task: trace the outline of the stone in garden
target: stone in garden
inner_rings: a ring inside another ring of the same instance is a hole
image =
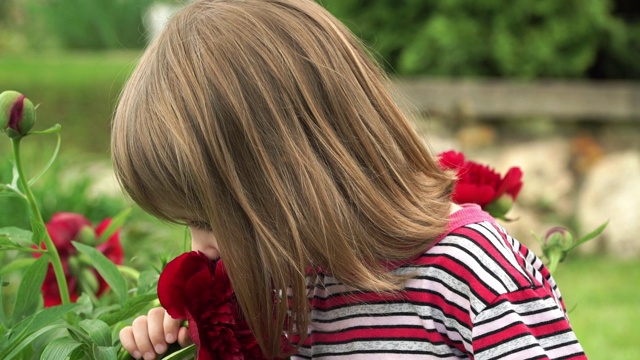
[[[494,145],[496,144],[497,136],[496,129],[492,126],[481,124],[464,125],[456,134],[456,138],[461,145],[464,152],[467,152],[474,149],[483,148]]]
[[[529,142],[508,146],[504,146],[489,152],[470,153],[468,158],[490,165],[503,175],[510,167],[518,166],[522,169],[524,185],[517,201],[520,205],[549,208],[553,212],[557,212],[563,217],[573,215],[574,208],[573,193],[575,185],[575,179],[569,168],[570,158],[570,146],[566,140],[558,138],[546,140]]]
[[[604,251],[620,258],[640,258],[640,151],[627,151],[607,155],[593,167],[586,177],[578,197],[577,210],[577,218],[581,227],[581,235],[594,229],[606,220],[610,220],[609,225],[602,235],[588,243],[581,246],[582,251],[591,252]]]

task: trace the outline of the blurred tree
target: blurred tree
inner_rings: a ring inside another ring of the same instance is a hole
[[[596,60],[588,72],[589,77],[596,78],[633,79],[640,79],[640,2],[636,0],[615,0],[609,27],[605,35],[605,40],[599,50]]]
[[[454,0],[317,0],[325,7],[343,21],[377,53],[387,70],[402,75],[420,74],[450,76],[503,76],[527,78],[542,77],[581,77],[587,75],[599,59],[616,67],[622,73],[633,73],[640,64],[637,60],[640,41],[640,25],[635,25],[619,16],[636,11],[639,3],[633,0],[595,0],[510,0],[490,0],[476,1]],[[606,74],[613,74],[611,69]]]

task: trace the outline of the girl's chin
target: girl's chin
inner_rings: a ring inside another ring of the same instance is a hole
[[[216,260],[220,258],[220,254],[218,250],[219,249],[211,248],[207,248],[209,249],[201,250],[210,260]]]

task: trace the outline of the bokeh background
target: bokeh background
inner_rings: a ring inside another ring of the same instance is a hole
[[[505,226],[523,242],[539,252],[531,232],[541,235],[553,225],[567,226],[577,234],[585,234],[605,220],[612,221],[603,235],[582,251],[571,255],[554,274],[563,292],[573,326],[590,359],[639,359],[640,355],[640,239],[640,21],[640,2],[632,0],[491,0],[475,1],[449,0],[321,0],[321,4],[349,26],[393,79],[400,103],[434,153],[454,148],[503,172],[513,165],[523,167],[525,187]],[[41,202],[45,219],[59,211],[80,212],[96,223],[130,206],[134,209],[122,233],[128,264],[141,269],[160,265],[161,259],[177,255],[183,248],[185,229],[158,221],[140,211],[123,196],[113,178],[109,158],[110,119],[121,88],[147,44],[181,3],[174,1],[136,0],[0,0],[0,91],[11,89],[23,92],[38,105],[38,129],[59,123],[64,127],[62,153],[51,171],[36,184],[35,193]],[[34,172],[46,162],[54,147],[55,138],[28,137],[24,147],[29,169]],[[26,206],[14,199],[0,197],[0,226],[14,225],[29,228]],[[0,138],[0,182],[10,181],[9,142]],[[16,258],[10,252],[0,259],[2,267]]]

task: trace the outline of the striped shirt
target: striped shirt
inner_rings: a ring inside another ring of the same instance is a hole
[[[551,275],[538,257],[509,235],[490,216],[475,205],[464,205],[462,209],[452,215],[447,233],[415,260],[392,270],[399,274],[412,274],[400,296],[357,291],[344,285],[329,275],[320,276],[310,294],[312,322],[307,340],[292,359],[323,359],[332,358],[357,359],[587,359],[571,328],[560,293]]]

